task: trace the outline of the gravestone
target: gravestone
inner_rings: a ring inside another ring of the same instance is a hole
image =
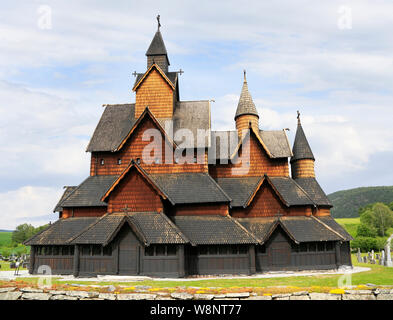
[[[393,265],[391,258],[390,244],[393,237],[393,235],[392,235],[388,238],[387,243],[385,246],[385,255],[386,253],[385,259],[385,263],[384,265],[388,267],[392,267]]]
[[[358,262],[362,262],[361,251],[360,253],[360,248],[358,248],[357,253],[357,260]]]
[[[367,263],[368,259],[367,255],[366,257],[365,255],[363,258],[363,263]]]
[[[372,250],[371,253],[371,260],[374,260],[374,250]]]

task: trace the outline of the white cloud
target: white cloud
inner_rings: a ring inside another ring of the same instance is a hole
[[[56,221],[58,217],[57,213],[53,213],[53,209],[60,198],[63,191],[61,188],[51,188],[43,187],[25,186],[16,190],[0,193],[0,200],[2,204],[2,209],[0,215],[0,229],[14,230],[17,225],[25,223],[29,223],[36,227],[42,225],[46,224],[50,221]]]

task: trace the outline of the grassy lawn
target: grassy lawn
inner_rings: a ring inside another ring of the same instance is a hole
[[[16,269],[11,269],[10,266],[10,262],[6,261],[0,261],[0,267],[1,265],[0,271],[7,271],[14,270]],[[26,270],[26,268],[20,268],[20,270]]]

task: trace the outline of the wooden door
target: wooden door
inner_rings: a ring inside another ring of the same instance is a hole
[[[274,267],[288,267],[290,264],[290,248],[286,242],[277,242],[272,244],[270,248],[270,253],[271,265]]]
[[[137,275],[139,272],[140,248],[139,242],[133,233],[130,228],[124,228],[121,234],[119,244],[119,274],[128,275]]]

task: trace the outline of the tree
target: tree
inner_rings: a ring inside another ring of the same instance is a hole
[[[362,223],[358,225],[357,230],[357,234],[356,232],[357,237],[376,237],[377,235],[377,230],[374,226],[370,226]]]
[[[370,230],[376,229],[378,236],[385,236],[386,231],[393,225],[393,214],[389,207],[382,203],[376,203],[371,207],[365,208],[361,214],[360,219],[362,225],[366,226]],[[360,231],[366,231],[365,229]]]
[[[12,242],[17,243],[22,243],[26,240],[33,236],[35,231],[35,228],[30,224],[25,223],[18,226],[16,228],[13,232],[12,235]]]
[[[392,212],[393,210],[393,201],[389,203],[388,206]]]

